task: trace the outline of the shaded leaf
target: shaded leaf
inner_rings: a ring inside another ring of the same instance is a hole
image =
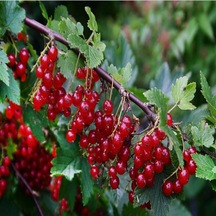
[[[48,126],[49,123],[46,115],[43,110],[39,111],[40,112],[35,112],[35,111],[31,105],[28,105],[23,108],[23,116],[25,124],[26,124],[31,128],[32,132],[37,139],[38,141],[42,142],[46,140],[45,136],[44,135],[43,129]]]
[[[170,205],[168,215],[166,216],[183,216],[181,215],[187,216],[191,216],[191,214],[188,210],[180,201],[181,200],[175,199],[173,199]]]
[[[198,20],[199,25],[201,30],[212,40],[214,39],[214,36],[212,27],[210,21],[205,13],[203,13],[199,15]]]
[[[211,157],[207,155],[203,155],[196,153],[191,155],[193,156],[192,157],[195,162],[197,166],[196,173],[196,177],[208,180],[215,180],[216,178],[216,172],[212,172],[215,170],[215,166],[214,162]]]
[[[165,174],[164,173],[160,173],[162,174],[156,176],[156,180],[153,186],[151,187],[147,187],[143,189],[136,188],[135,190],[135,194],[134,205],[136,207],[141,205],[149,201],[150,199],[151,206],[150,215],[165,216],[167,216],[168,213],[171,200],[171,198],[164,195],[161,189],[161,187],[165,178]]]
[[[20,105],[20,92],[19,83],[18,81],[14,79],[13,73],[10,68],[9,70],[8,68],[9,80],[9,86],[8,86],[0,80],[0,102],[4,102],[5,98],[8,97],[8,99],[15,103],[16,104]]]
[[[9,30],[12,32],[16,34],[22,30],[23,24],[24,23],[22,23],[25,17],[25,11],[23,8],[19,7],[16,1],[2,1],[4,2],[0,2],[0,24],[1,28],[0,32],[0,36],[5,35],[3,34],[7,31],[5,30]]]
[[[0,51],[0,80],[6,84],[8,87],[9,85],[9,78],[8,69],[7,65],[6,65],[9,61],[7,57],[6,53],[1,50]]]
[[[83,158],[81,161],[81,169],[82,171],[80,175],[81,175],[81,185],[82,197],[83,205],[86,205],[88,202],[90,198],[93,193],[93,186],[94,184],[90,174],[90,167],[86,159]]]

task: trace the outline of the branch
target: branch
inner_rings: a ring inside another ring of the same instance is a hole
[[[25,23],[26,25],[35,29],[44,34],[49,36],[49,37],[54,39],[69,47],[69,43],[68,42],[63,36],[56,32],[52,30],[40,23],[35,20],[34,20],[27,17],[25,19]],[[156,117],[156,114],[152,111],[148,105],[137,98],[136,96],[129,92],[127,92],[129,96],[129,99],[142,109],[146,114],[149,119],[150,120],[155,121]],[[113,81],[113,86],[119,91],[122,87],[120,83],[119,83],[115,80],[104,70],[100,67],[96,67],[95,70],[98,74],[98,75],[111,84]],[[79,51],[76,49],[72,49],[78,54],[79,54]],[[81,56],[84,58],[84,57],[82,54]]]
[[[23,177],[19,171],[18,171],[13,163],[11,163],[11,165],[13,169],[14,170],[17,177],[22,181],[25,186],[29,191],[32,196],[33,199],[35,203],[39,213],[39,216],[44,216],[44,214],[34,194],[31,188],[27,182]]]

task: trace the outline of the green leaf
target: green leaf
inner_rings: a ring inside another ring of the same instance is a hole
[[[79,36],[75,34],[71,33],[73,34],[68,35],[67,39],[72,49],[73,48],[77,48],[80,52],[84,54],[88,48],[88,46],[85,40]]]
[[[73,34],[71,34],[68,36],[68,40],[70,44],[71,48],[76,48],[82,53],[83,53],[86,59],[87,65],[89,68],[93,68],[96,67],[102,62],[103,58],[103,53],[100,49],[93,46],[87,44],[86,41],[77,35]]]
[[[195,109],[195,106],[191,103],[190,102],[194,97],[194,96],[196,89],[196,84],[195,82],[188,84],[188,77],[184,76],[185,77],[180,77],[180,78],[176,80],[176,84],[174,85],[173,83],[172,88],[172,96],[174,100],[177,104],[180,109],[185,110],[191,110]]]
[[[81,166],[80,155],[73,151],[73,149],[69,148],[65,148],[63,149],[57,148],[57,157],[52,160],[53,168],[52,166],[51,172],[51,176],[62,175],[67,179],[70,181],[73,179],[75,174],[82,172]],[[73,146],[75,144],[74,142]]]
[[[9,85],[9,78],[8,69],[7,65],[6,65],[9,61],[7,57],[6,53],[1,50],[0,51],[0,80],[6,84],[8,87]]]
[[[89,17],[88,23],[87,24],[89,29],[96,32],[98,31],[98,26],[96,21],[95,16],[91,11],[90,7],[85,7],[85,10]]]
[[[66,38],[71,34],[78,35],[83,35],[84,28],[83,27],[80,22],[74,23],[71,19],[67,17],[65,18],[61,18],[63,19],[59,22],[58,26],[59,24],[59,29],[61,34]]]
[[[19,105],[20,103],[20,92],[19,83],[18,81],[14,79],[13,73],[10,68],[9,70],[8,68],[9,76],[9,86],[8,86],[0,80],[0,102],[2,102],[3,103],[6,97],[13,102]]]
[[[201,71],[200,73],[201,85],[202,89],[201,91],[208,104],[209,108],[210,111],[213,116],[216,117],[216,97],[212,95],[211,89],[203,73]]]
[[[76,66],[76,62],[78,61],[78,57],[77,56],[73,51],[69,50],[65,53],[61,53],[63,54],[59,55],[57,65],[60,69],[61,73],[67,78],[71,77],[75,70]]]
[[[11,138],[9,140],[8,138],[8,143],[6,148],[7,154],[11,160],[12,158],[13,160],[13,155],[16,151],[17,150],[17,146],[13,141]]]
[[[54,19],[60,21],[62,17],[67,18],[68,16],[68,11],[66,6],[64,5],[58,5],[55,9],[54,15]]]
[[[183,216],[181,215],[187,216],[191,216],[191,214],[188,210],[180,201],[181,200],[175,199],[173,199],[170,205],[168,215],[166,216]]]
[[[207,180],[215,180],[216,178],[216,173],[214,172],[215,168],[215,166],[214,162],[211,157],[207,155],[203,155],[196,153],[197,154],[192,154],[192,157],[195,162],[197,166],[196,173],[196,177],[201,178]]]
[[[97,48],[93,46],[88,46],[86,52],[85,50],[84,54],[86,58],[87,64],[89,68],[94,68],[101,64],[101,63],[103,59],[103,52],[102,52]]]
[[[129,62],[125,67],[117,69],[114,65],[110,64],[112,65],[108,66],[107,72],[117,81],[124,87],[126,87],[126,86],[129,81],[131,77],[132,71],[131,65]]]
[[[83,158],[81,161],[81,171],[82,169],[81,176],[81,185],[82,197],[83,205],[85,206],[88,202],[90,198],[93,193],[93,186],[94,184],[90,174],[90,167],[86,159]]]
[[[164,173],[160,173],[162,174],[156,176],[156,180],[153,186],[151,187],[147,187],[143,189],[136,188],[135,190],[134,205],[136,207],[141,205],[149,201],[149,199],[152,207],[150,211],[150,215],[165,216],[167,216],[169,210],[169,206],[171,201],[171,198],[164,195],[161,189],[163,182],[164,179],[166,178]]]
[[[138,208],[134,208],[132,204],[130,203],[129,202],[126,206],[126,203],[123,207],[122,214],[120,215],[135,216],[147,216],[149,215],[147,211],[145,209],[137,207]]]
[[[39,5],[42,12],[43,17],[48,21],[49,17],[45,6],[44,5],[41,1],[39,1]]]
[[[191,44],[198,30],[198,24],[195,18],[192,18],[188,23],[187,28],[184,30],[187,32],[187,36],[186,40],[188,45],[192,45]]]
[[[212,40],[214,39],[214,35],[212,27],[209,19],[205,13],[203,13],[198,16],[198,21],[200,29]]]
[[[0,24],[1,28],[0,32],[0,36],[4,35],[7,29],[15,34],[16,34],[22,30],[23,24],[24,23],[22,23],[25,17],[25,11],[24,9],[19,7],[16,1],[2,1],[4,2],[0,2]]]
[[[47,127],[49,124],[48,120],[46,116],[46,115],[43,110],[36,112],[31,105],[28,105],[23,108],[23,114],[24,122],[31,128],[32,132],[39,142],[44,142],[46,139],[44,135],[43,128]]]
[[[144,95],[143,93],[143,89],[142,89],[135,87],[131,87],[126,89],[133,94],[142,101],[145,102],[147,102],[148,101]]]
[[[214,141],[214,137],[213,137],[215,130],[215,129],[211,127],[204,121],[201,122],[197,125],[199,126],[193,126],[191,127],[191,131],[194,143],[198,146],[204,146],[208,148],[209,148],[213,145]]]

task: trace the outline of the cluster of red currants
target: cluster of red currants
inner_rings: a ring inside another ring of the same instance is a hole
[[[63,86],[63,85],[66,80],[66,78],[58,70],[56,74],[55,73],[55,65],[58,55],[58,50],[56,46],[52,45],[49,49],[47,54],[43,54],[40,59],[40,64],[36,69],[36,76],[41,80],[41,84],[37,90],[34,95],[33,101],[33,105],[35,110],[38,111],[40,110],[42,106],[48,105],[47,108],[47,115],[49,120],[51,121],[55,120],[56,116],[60,113],[63,112],[63,113],[66,117],[70,117],[71,112],[70,105],[71,107],[70,99],[70,95],[66,94],[66,92]]]
[[[177,176],[173,181],[169,180],[169,179],[164,182],[162,186],[163,193],[167,196],[169,196],[175,193],[176,194],[180,194],[178,193],[182,192],[184,186],[188,183],[190,176],[190,175],[194,175],[196,171],[196,167],[197,167],[195,162],[192,158],[191,155],[195,153],[196,153],[196,148],[192,146],[185,150],[183,152],[183,158],[185,163],[183,169],[181,168],[179,168],[177,172]]]
[[[15,55],[15,54],[12,53],[8,54],[8,58],[9,62],[8,61],[8,66],[12,69],[14,76],[15,79],[19,79],[23,82],[27,81],[26,80],[27,72],[28,61],[29,57],[29,53],[27,49],[26,48],[22,48],[19,52],[18,56],[18,60]]]
[[[10,177],[10,171],[9,167],[11,162],[10,158],[7,156],[5,156],[1,162],[0,165],[1,163],[0,168],[0,198],[2,197],[5,192],[7,188],[7,183],[6,179],[9,175]]]
[[[159,128],[155,128],[151,134],[147,134],[142,137],[142,139],[137,142],[133,149],[134,151],[133,165],[129,171],[129,175],[132,181],[131,184],[131,190],[129,193],[129,200],[132,204],[134,201],[134,191],[136,187],[140,188],[151,187],[153,186],[155,180],[155,176],[157,173],[161,173],[166,165],[170,164],[171,161],[169,149],[162,144],[162,142],[166,137],[165,133],[161,130]]]
[[[17,141],[18,137],[18,121],[22,121],[22,114],[20,106],[17,105],[11,102],[10,101],[10,105],[6,108],[6,120],[2,114],[0,114],[0,156],[1,154],[0,161],[0,198],[2,197],[6,189],[7,183],[6,178],[10,175],[10,171],[9,167],[11,162],[11,160],[7,155],[7,149],[9,141],[10,140],[14,142]]]
[[[41,191],[48,187],[50,183],[51,179],[50,174],[52,155],[47,152],[44,147],[41,146],[39,142],[35,142],[37,143],[32,147],[27,143],[25,137],[23,137],[17,150],[14,156],[14,160],[15,166],[16,168],[27,182],[31,188],[33,190],[37,191]],[[23,184],[20,180],[21,186],[24,186],[26,193],[29,194],[29,192]]]

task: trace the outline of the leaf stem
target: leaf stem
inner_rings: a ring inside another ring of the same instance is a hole
[[[33,19],[26,17],[25,20],[25,24],[30,27],[35,29],[42,33],[51,37],[51,38],[56,40],[69,47],[69,43],[68,42],[63,36],[56,32],[52,30],[40,23]],[[150,108],[148,104],[143,102],[134,95],[128,91],[129,99],[133,102],[145,112],[149,120],[153,121],[154,122],[157,117],[157,116]],[[99,66],[95,68],[95,70],[99,76],[111,84],[113,81],[113,85],[118,91],[121,87],[121,84],[119,83],[115,80],[104,70],[100,67]],[[79,50],[75,49],[73,49],[74,52],[78,55],[80,54]],[[85,59],[83,55],[81,53],[81,57],[84,59]]]
[[[32,196],[33,199],[35,203],[39,213],[39,216],[45,216],[34,194],[34,193],[31,188],[27,182],[23,177],[19,171],[18,171],[13,163],[11,163],[11,165],[17,177],[21,180]]]

